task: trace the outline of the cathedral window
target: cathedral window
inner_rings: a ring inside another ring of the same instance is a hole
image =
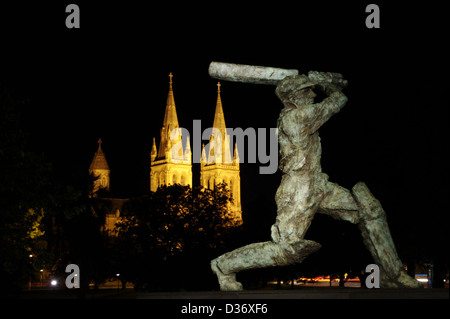
[[[175,172],[172,177],[172,180],[173,184],[179,183],[178,182],[178,176]]]
[[[228,187],[229,187],[229,182],[227,178],[224,178],[222,182],[227,185],[225,186]]]

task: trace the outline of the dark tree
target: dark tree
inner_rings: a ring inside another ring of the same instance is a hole
[[[49,164],[45,161],[43,155],[32,151],[27,143],[27,131],[22,120],[22,113],[26,107],[27,99],[13,97],[9,90],[0,85],[0,278],[2,278],[2,292],[15,293],[19,291],[20,287],[30,281],[36,267],[40,266],[39,258],[46,250],[46,243],[43,239],[42,220],[49,202],[45,189],[49,182],[48,175],[50,168]]]
[[[77,264],[80,268],[81,278],[80,282],[81,288],[78,292],[80,297],[84,297],[91,281],[97,285],[102,282],[112,274],[108,273],[110,261],[108,246],[109,240],[104,228],[106,215],[110,208],[109,200],[103,198],[108,196],[106,191],[100,190],[94,195],[93,186],[96,178],[85,171],[70,169],[69,173],[61,174],[55,173],[51,191],[53,202],[48,212],[49,227],[52,229],[49,241],[56,257],[57,262],[54,266],[55,276],[65,277],[65,266],[70,263]]]
[[[175,185],[162,187],[148,195],[130,200],[126,208],[127,213],[118,224],[119,233],[116,242],[116,247],[120,250],[118,254],[121,273],[129,280],[135,282],[138,288],[145,285],[153,289],[189,289],[202,288],[204,283],[212,284],[208,279],[212,274],[209,269],[209,261],[224,250],[228,236],[233,229],[233,222],[229,215],[228,204],[230,197],[230,193],[224,185],[218,185],[214,191],[208,189],[192,188],[185,186]]]

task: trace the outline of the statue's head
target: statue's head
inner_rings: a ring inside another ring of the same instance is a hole
[[[298,92],[297,93],[296,99],[297,103],[304,105],[313,104],[314,102],[314,98],[317,96],[311,87],[307,88],[305,88],[303,89]]]
[[[278,85],[276,91],[277,96],[281,99],[284,104],[294,107],[300,108],[304,105],[314,104],[314,98],[316,95],[313,90],[315,83],[310,80],[307,76],[303,75],[298,75],[285,78]]]

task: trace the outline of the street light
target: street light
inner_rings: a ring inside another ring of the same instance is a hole
[[[42,288],[43,275],[44,269],[40,269],[40,287]]]
[[[33,254],[29,254],[29,256],[28,256],[30,259],[29,264],[30,262],[29,276],[28,287],[28,291],[31,291],[31,287],[32,283],[31,284],[32,268],[32,259],[30,258],[33,258]]]
[[[118,272],[116,275],[118,284],[117,285],[118,293],[119,291],[119,287],[120,289],[119,284],[119,279],[120,275]]]

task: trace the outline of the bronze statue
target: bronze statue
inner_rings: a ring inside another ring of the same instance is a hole
[[[320,163],[321,153],[321,145],[318,129],[346,104],[348,98],[341,92],[347,85],[341,74],[311,71],[306,75],[299,75],[297,70],[289,70],[213,62],[210,66],[210,75],[221,80],[226,80],[277,85],[276,94],[284,105],[277,122],[280,157],[279,169],[283,172],[282,181],[276,193],[277,215],[276,221],[271,230],[272,241],[251,244],[227,253],[211,261],[212,271],[217,275],[221,291],[238,291],[243,289],[242,284],[236,281],[236,273],[249,269],[289,265],[302,262],[306,257],[320,248],[320,244],[303,238],[316,213],[327,214],[338,220],[344,220],[357,225],[362,234],[364,242],[380,269],[381,279],[381,287],[421,287],[420,283],[406,274],[398,257],[386,220],[385,213],[380,203],[370,192],[363,182],[358,183],[352,188],[352,192],[328,180],[328,176],[322,172]],[[314,103],[315,90],[321,90],[327,97],[319,103]]]

